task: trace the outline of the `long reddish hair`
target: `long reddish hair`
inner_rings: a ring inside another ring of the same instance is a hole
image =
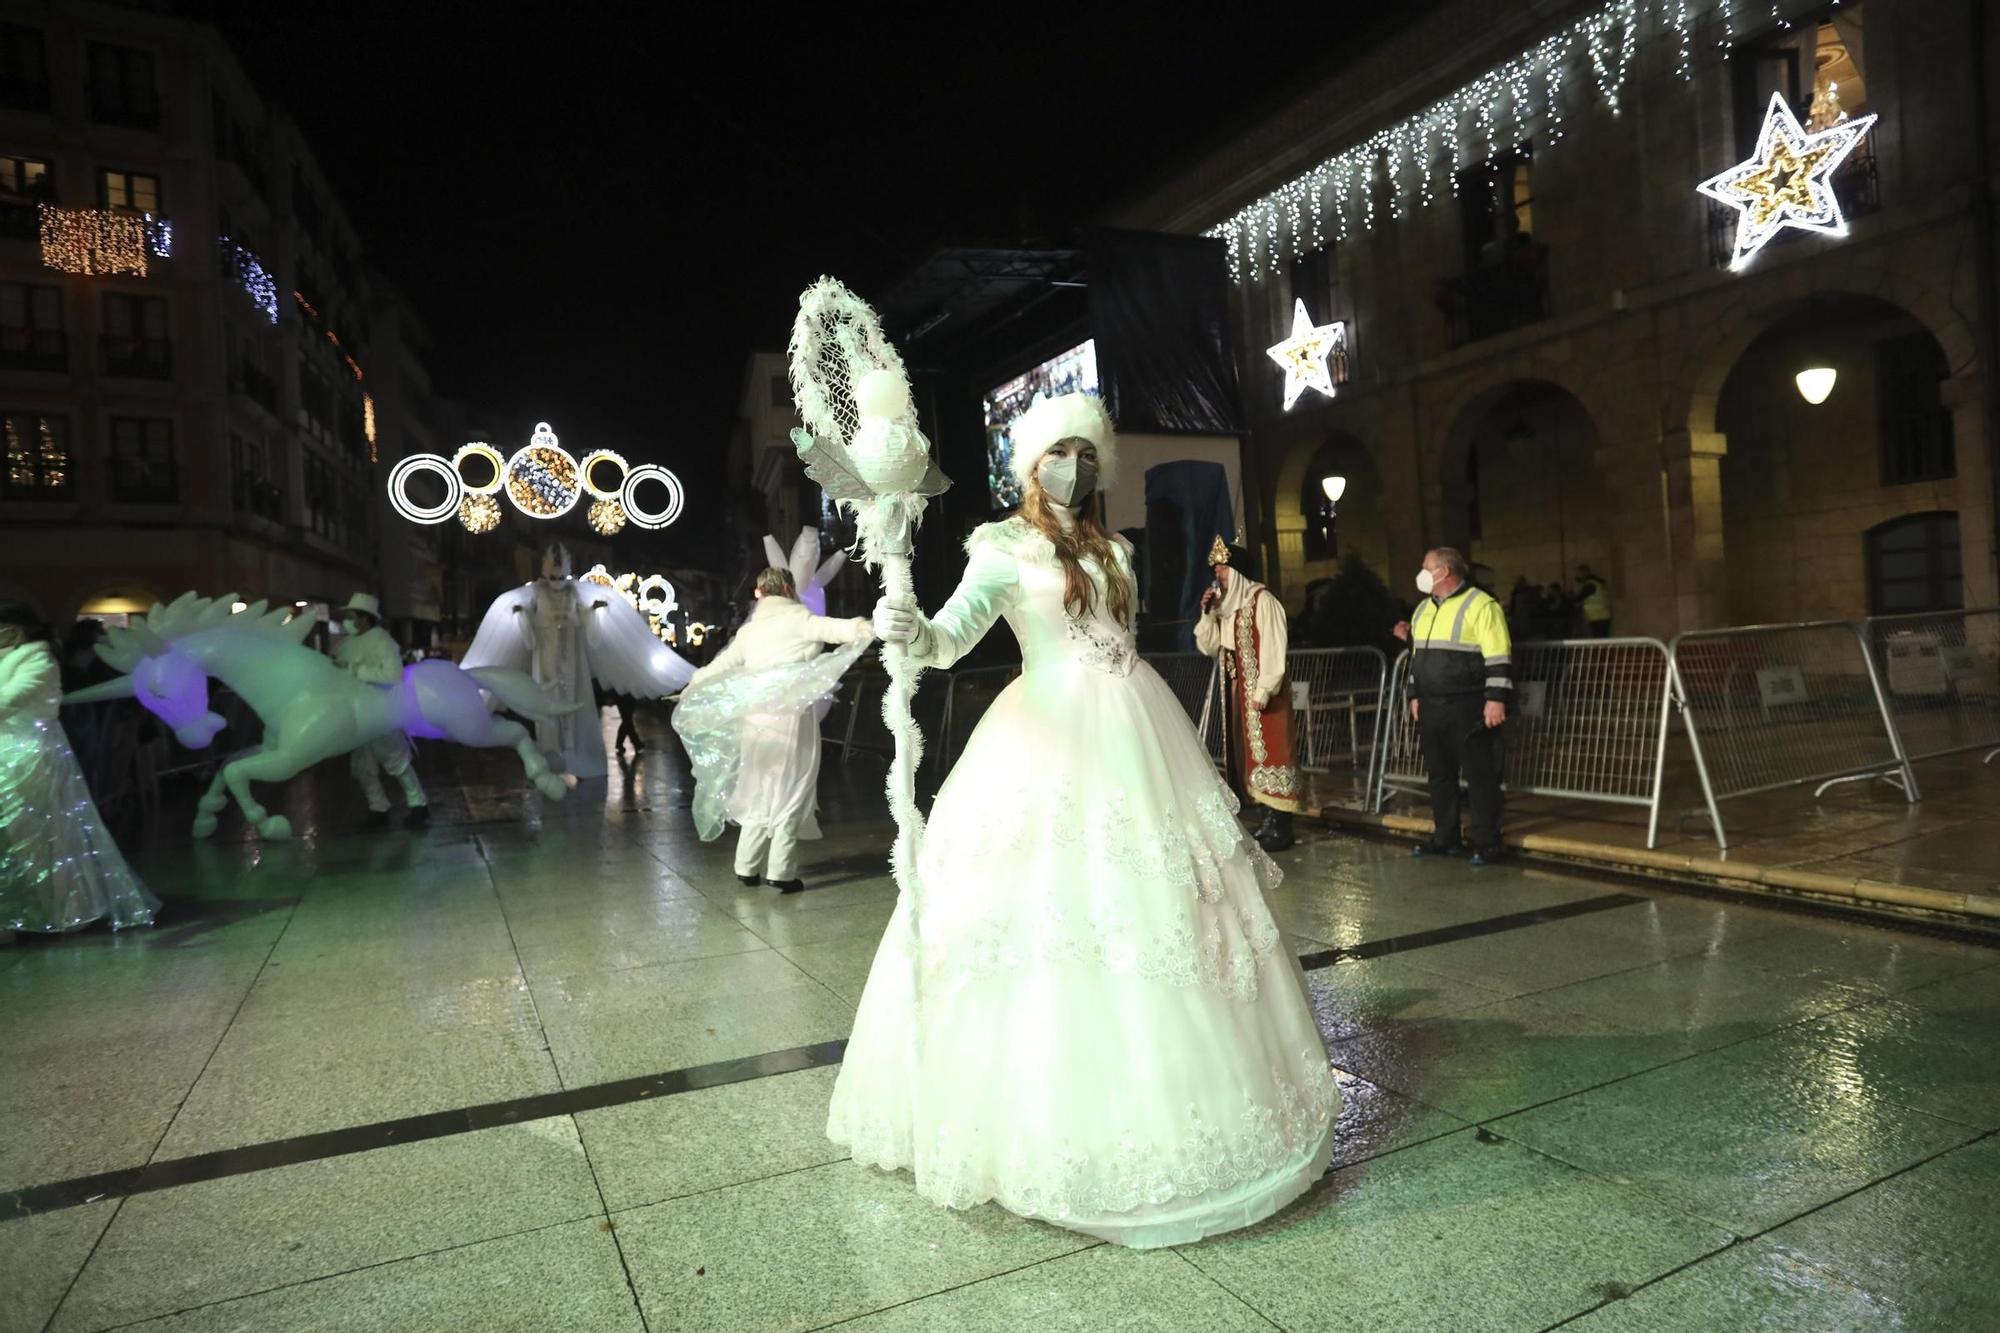
[[[1029,472],[1019,513],[1028,523],[1050,540],[1065,574],[1064,605],[1069,614],[1080,617],[1090,615],[1096,604],[1096,587],[1082,563],[1086,559],[1093,560],[1104,574],[1108,612],[1121,627],[1130,628],[1132,620],[1133,584],[1125,575],[1102,522],[1102,493],[1095,493],[1075,513],[1074,529],[1064,527],[1041,486],[1037,473]]]

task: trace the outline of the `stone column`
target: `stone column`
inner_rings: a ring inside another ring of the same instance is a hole
[[[1660,442],[1660,451],[1616,445],[1601,447],[1595,457],[1613,507],[1615,567],[1611,572],[1616,633],[1668,638],[1681,630],[1722,626],[1728,623],[1720,465],[1727,439],[1717,432],[1670,431]]]
[[[1996,569],[1996,544],[1993,471],[1995,462],[1989,451],[1981,381],[1975,372],[1946,380],[1941,389],[1943,403],[1952,413],[1957,484],[1956,510],[1958,515],[1964,607],[1973,608],[2000,605],[2000,569]]]

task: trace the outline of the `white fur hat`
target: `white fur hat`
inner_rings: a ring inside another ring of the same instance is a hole
[[[379,622],[382,618],[379,599],[369,593],[356,592],[341,610],[367,614]]]
[[[1045,452],[1061,440],[1076,438],[1087,440],[1097,448],[1099,473],[1096,490],[1109,490],[1116,478],[1117,436],[1112,422],[1099,396],[1083,393],[1072,393],[1051,398],[1039,396],[1023,414],[1012,423],[1010,431],[1013,449],[1010,463],[1013,474],[1024,487]]]

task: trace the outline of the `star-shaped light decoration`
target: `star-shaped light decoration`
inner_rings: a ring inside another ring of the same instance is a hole
[[[1871,115],[1844,121],[1812,134],[1804,131],[1781,94],[1773,94],[1753,157],[1698,185],[1698,192],[1740,210],[1732,269],[1741,269],[1784,226],[1838,235],[1845,233],[1845,222],[1831,183],[1831,174],[1869,132],[1878,117]]]
[[[1316,327],[1308,314],[1303,299],[1297,299],[1291,337],[1267,350],[1267,354],[1285,371],[1284,408],[1289,411],[1306,388],[1313,388],[1331,398],[1335,395],[1334,382],[1328,366],[1328,358],[1335,348],[1345,343],[1346,327],[1344,320]]]

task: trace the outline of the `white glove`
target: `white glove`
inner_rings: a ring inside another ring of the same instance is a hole
[[[870,642],[876,637],[871,621],[867,619],[856,617],[852,622],[855,632],[855,642],[864,643]]]
[[[874,635],[883,643],[908,645],[919,637],[923,619],[914,606],[893,602],[886,595],[877,604],[873,612],[872,623]]]

